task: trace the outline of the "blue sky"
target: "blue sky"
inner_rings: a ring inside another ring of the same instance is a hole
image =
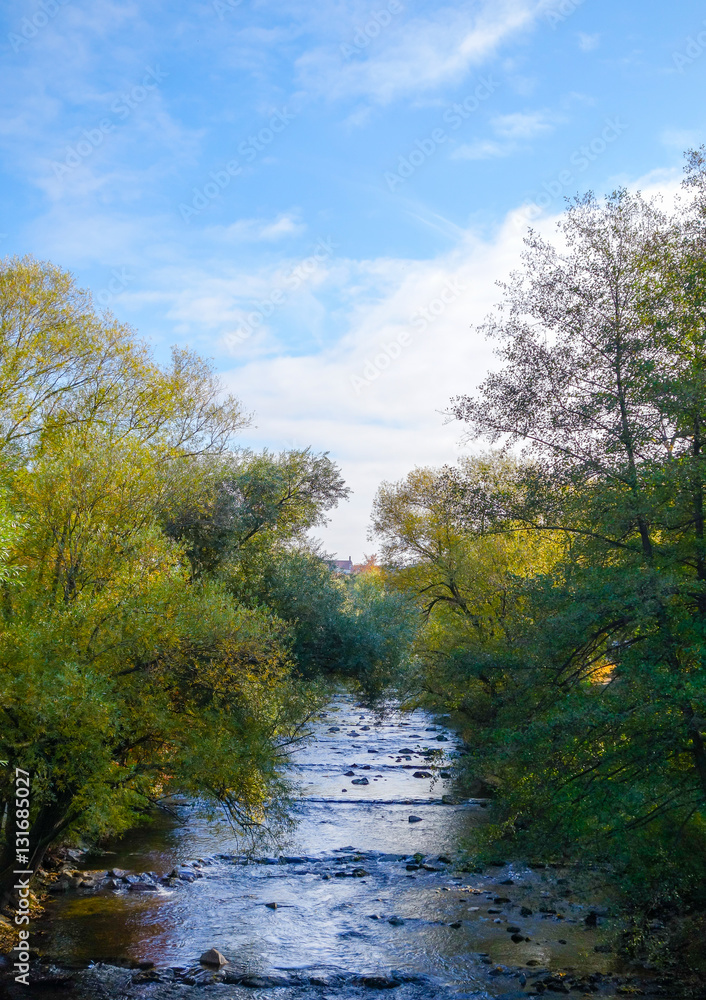
[[[35,0],[3,4],[1,17],[0,252],[45,257],[74,272],[120,320],[130,323],[166,358],[170,344],[187,344],[213,358],[225,381],[255,415],[242,443],[275,448],[310,445],[336,458],[355,494],[321,534],[328,549],[357,559],[375,547],[365,539],[370,505],[377,484],[419,465],[453,461],[461,449],[462,428],[444,421],[450,395],[471,390],[493,361],[487,346],[473,328],[498,296],[494,283],[516,265],[526,225],[550,229],[566,197],[590,188],[601,194],[621,184],[670,193],[680,179],[683,150],[706,140],[706,8],[695,0],[672,3],[594,0],[479,0],[456,3],[330,0],[314,5],[285,0],[218,0],[178,3]]]

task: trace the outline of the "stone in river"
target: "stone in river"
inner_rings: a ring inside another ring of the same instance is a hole
[[[364,976],[358,981],[367,988],[376,990],[391,989],[401,986],[401,981],[399,980],[383,976]]]
[[[273,909],[273,910],[278,908],[278,904],[275,902],[271,902],[265,904],[267,908]]]
[[[418,771],[413,773],[413,777],[416,778],[431,778],[431,773],[422,771]]]
[[[117,868],[113,868],[107,872],[107,877],[119,879],[124,878],[128,874],[127,871],[122,870]]]
[[[361,730],[366,731],[370,730],[371,727],[367,725],[361,727]]]
[[[228,960],[216,948],[212,948],[202,954],[199,960],[202,964],[219,967],[228,964]]]
[[[344,773],[345,775],[346,776],[353,777],[355,776],[355,772],[351,770],[348,770],[350,771]]]
[[[422,821],[422,817],[421,817],[414,815],[410,815],[408,818],[408,822],[411,823],[417,823]]]
[[[436,741],[443,742],[447,742],[449,738],[441,734],[436,737]]]
[[[392,916],[388,921],[389,924],[393,926],[400,926],[404,925],[404,920],[397,916]]]
[[[328,728],[328,732],[338,732],[340,731],[340,727],[335,726]]]
[[[519,933],[521,929],[520,927],[512,925],[508,925],[505,930],[511,933]]]
[[[128,884],[128,890],[133,892],[138,891],[156,891],[157,887],[154,883],[146,882],[140,882],[136,883]]]
[[[368,785],[369,781],[367,777],[360,777],[362,778],[353,779],[351,783],[357,785]]]
[[[462,921],[455,921],[451,923],[450,922],[449,926],[454,929],[460,929],[462,925]]]

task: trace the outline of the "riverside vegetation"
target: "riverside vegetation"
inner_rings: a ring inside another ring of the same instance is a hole
[[[571,204],[560,223],[556,246],[530,231],[522,269],[503,286],[502,302],[484,329],[497,342],[500,366],[473,395],[454,399],[450,413],[492,449],[446,469],[417,468],[399,483],[383,483],[374,502],[372,533],[382,547],[384,569],[346,581],[333,576],[308,534],[348,492],[335,463],[308,450],[256,454],[233,446],[233,435],[248,422],[240,402],[225,396],[209,364],[189,352],[174,352],[170,367],[158,366],[133,332],[103,312],[58,268],[29,259],[5,261],[0,270],[2,444],[0,733],[2,845],[0,888],[8,896],[14,862],[13,768],[32,772],[31,866],[58,842],[99,840],[141,822],[160,799],[176,791],[219,804],[242,831],[287,816],[289,786],[282,766],[328,698],[328,681],[344,679],[372,706],[392,695],[430,710],[450,712],[467,745],[458,780],[472,793],[493,797],[488,820],[467,847],[473,865],[507,858],[592,866],[616,888],[626,917],[619,946],[628,957],[704,971],[703,933],[706,928],[706,547],[704,510],[706,401],[706,152],[689,153],[683,191],[672,211],[621,189],[602,202],[589,195]]]
[[[705,535],[706,433],[706,161],[704,149],[688,154],[685,184],[672,212],[623,189],[601,202],[589,195],[572,203],[559,224],[556,246],[530,231],[521,270],[502,286],[502,302],[483,329],[496,343],[500,364],[473,395],[454,399],[450,414],[496,449],[448,469],[417,468],[402,481],[380,487],[372,520],[395,586],[415,597],[425,623],[416,640],[416,673],[408,682],[421,704],[454,711],[470,746],[468,772],[496,791],[491,824],[473,848],[480,860],[500,856],[581,861],[605,866],[629,916],[622,949],[640,958],[706,969],[706,540]]]

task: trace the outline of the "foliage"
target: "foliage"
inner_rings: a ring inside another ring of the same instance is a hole
[[[471,433],[501,447],[495,457],[444,470],[418,470],[396,487],[382,487],[373,519],[399,586],[412,590],[428,619],[420,642],[422,698],[457,709],[465,720],[471,770],[497,787],[491,837],[508,838],[526,855],[587,856],[612,861],[632,902],[643,911],[703,904],[706,792],[706,552],[704,539],[706,316],[703,309],[706,272],[706,179],[703,152],[691,156],[685,195],[672,214],[623,190],[599,203],[591,194],[571,205],[561,223],[559,246],[530,231],[522,270],[503,286],[503,300],[484,330],[498,345],[499,365],[474,395],[456,398],[452,411]]]
[[[221,582],[191,575],[183,547],[161,529],[165,517],[209,493],[208,466],[224,453],[232,431],[243,424],[242,407],[224,393],[206,362],[186,352],[174,352],[171,367],[160,369],[130,330],[95,312],[88,297],[59,269],[27,259],[6,261],[0,270],[0,406],[3,422],[5,495],[1,513],[0,756],[10,762],[0,777],[3,856],[0,860],[0,894],[13,882],[15,817],[11,778],[17,766],[33,775],[29,865],[36,867],[49,843],[69,835],[97,836],[126,828],[161,796],[178,787],[221,803],[242,828],[263,821],[265,804],[287,793],[279,766],[319,702],[318,694],[291,679],[290,629],[266,609],[239,606]]]
[[[263,558],[273,547],[302,539],[311,528],[326,523],[326,513],[349,495],[336,464],[325,453],[318,455],[305,448],[275,455],[267,451],[257,454],[247,450],[229,453],[201,463],[204,477],[201,492],[166,517],[166,531],[185,545],[194,576],[217,572],[225,562],[249,564]]]

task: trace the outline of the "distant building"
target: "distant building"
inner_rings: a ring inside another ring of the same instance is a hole
[[[346,560],[331,560],[329,564],[332,571],[346,575],[352,575],[354,567],[351,557]]]
[[[351,556],[346,560],[328,560],[327,563],[331,571],[338,574],[356,576],[361,573],[375,572],[379,572],[380,568],[377,564],[377,558],[375,554],[372,556],[365,556],[366,562],[359,564],[353,564]]]

